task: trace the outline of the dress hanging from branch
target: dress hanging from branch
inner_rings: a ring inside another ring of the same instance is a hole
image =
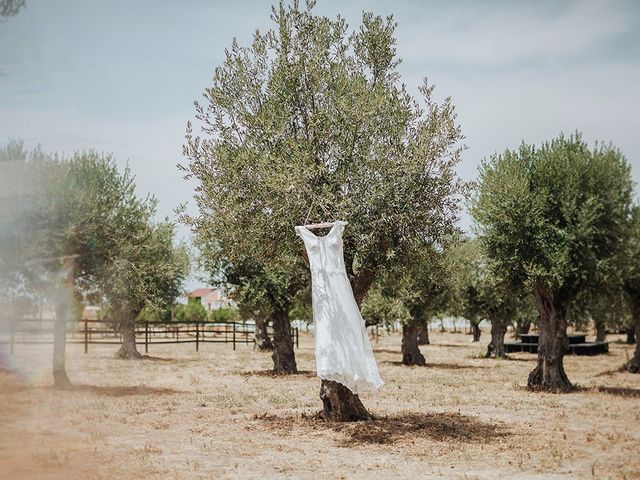
[[[312,297],[315,340],[315,349],[317,376],[324,380],[338,382],[356,394],[377,391],[383,384],[362,317],[354,297],[346,272],[344,263],[342,235],[347,222],[337,221],[326,236],[317,236],[311,232],[309,228],[320,228],[332,225],[327,223],[295,227],[296,233],[303,239],[309,260],[312,279]]]

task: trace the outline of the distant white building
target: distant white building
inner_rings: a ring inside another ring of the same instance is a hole
[[[212,288],[199,288],[194,290],[187,295],[187,302],[199,302],[207,311],[223,308],[231,308],[236,306],[231,299],[224,297],[220,291]]]

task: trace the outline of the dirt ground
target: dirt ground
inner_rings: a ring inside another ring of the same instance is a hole
[[[190,344],[152,346],[147,361],[113,360],[114,346],[92,346],[87,356],[79,345],[68,346],[68,372],[76,387],[69,391],[52,390],[49,369],[50,347],[19,345],[11,360],[15,373],[0,373],[0,478],[69,479],[117,478],[121,479],[262,478],[442,478],[469,479],[640,478],[640,376],[616,371],[633,350],[614,335],[609,354],[596,357],[566,357],[565,364],[570,379],[582,388],[571,394],[531,393],[524,388],[528,371],[533,368],[535,355],[513,353],[507,361],[480,358],[489,335],[484,331],[481,345],[470,343],[469,335],[431,332],[432,345],[422,347],[428,367],[400,366],[399,335],[381,336],[374,348],[386,386],[378,396],[362,396],[363,402],[377,418],[374,422],[344,425],[326,424],[312,418],[320,408],[319,381],[314,375],[313,340],[309,334],[301,335],[297,358],[302,375],[274,378],[266,372],[271,366],[270,356],[242,345],[234,352],[228,344],[203,344],[198,354]]]

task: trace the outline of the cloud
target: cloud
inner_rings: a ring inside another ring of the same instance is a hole
[[[582,54],[606,39],[628,32],[633,28],[637,20],[629,4],[618,1],[581,1],[575,0],[560,12],[542,8],[538,2],[512,2],[497,8],[486,8],[484,1],[447,9],[431,19],[420,19],[420,26],[415,25],[418,19],[414,18],[410,26],[403,27],[399,33],[400,52],[404,58],[423,58],[427,61],[476,67],[496,67],[535,60],[560,59]]]

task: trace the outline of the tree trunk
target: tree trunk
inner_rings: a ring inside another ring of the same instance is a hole
[[[606,339],[606,326],[605,322],[599,319],[595,319],[597,320],[594,320],[596,333],[596,341],[599,342],[604,342]]]
[[[634,307],[633,315],[635,322],[635,329],[634,329],[636,344],[635,352],[633,357],[626,365],[627,370],[631,373],[640,373],[640,303]]]
[[[532,321],[529,319],[521,319],[516,321],[516,335],[519,339],[521,335],[525,335],[529,333]]]
[[[358,395],[354,394],[350,389],[340,383],[323,379],[321,383],[320,396],[323,403],[323,409],[320,413],[320,417],[328,421],[360,421],[371,420],[372,417],[362,403]],[[350,276],[355,300],[359,308],[375,278],[372,272],[368,271],[366,272],[360,272],[359,279],[354,279]],[[352,273],[352,258],[347,264],[347,270]]]
[[[491,340],[487,347],[487,351],[484,358],[494,357],[495,358],[506,358],[506,355],[504,341],[507,330],[507,323],[500,320],[491,320]]]
[[[274,313],[273,318],[273,322],[274,336],[273,341],[274,347],[272,357],[274,364],[273,373],[278,375],[287,374],[294,374],[298,373],[296,363],[288,311],[283,310]]]
[[[546,290],[535,289],[536,306],[540,314],[538,329],[539,333],[538,360],[537,367],[529,373],[528,384],[529,389],[567,392],[574,388],[564,371],[563,358],[569,347],[569,343],[566,331],[567,327],[565,316],[569,303],[568,299],[559,295],[554,296]]]
[[[419,325],[418,330],[417,341],[418,345],[429,345],[430,343],[428,327],[428,323],[426,323]]]
[[[66,295],[62,293],[60,298],[56,300],[54,328],[53,363],[53,370],[54,384],[55,388],[64,389],[71,387],[71,383],[66,372],[65,358],[66,350],[66,328],[72,312],[71,295]]]
[[[135,338],[135,320],[133,315],[126,315],[121,318],[121,322],[119,326],[120,333],[122,334],[122,342],[121,346],[115,355],[115,358],[120,359],[141,359],[142,355],[137,350]]]
[[[320,391],[320,397],[323,403],[323,409],[319,416],[327,421],[346,422],[372,420],[371,416],[362,403],[357,395],[343,385],[337,382],[322,379]]]
[[[633,326],[632,326],[628,328],[627,333],[626,344],[630,344],[631,345],[636,343],[636,337],[635,330]]]
[[[419,349],[417,335],[418,337],[418,326],[413,324],[405,324],[402,328],[402,333],[403,333],[401,346],[402,358],[402,364],[407,365],[412,365],[425,366],[426,364],[425,358],[421,353]]]
[[[473,335],[473,342],[479,342],[481,337],[480,322],[471,322],[471,326]]]
[[[259,315],[255,317],[255,331],[254,338],[255,344],[259,351],[273,351],[274,348],[270,338],[267,330],[268,318]]]

